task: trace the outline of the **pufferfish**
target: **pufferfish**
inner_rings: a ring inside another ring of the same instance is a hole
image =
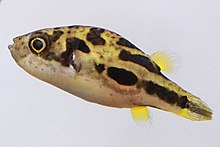
[[[91,102],[107,106],[119,108],[127,108],[131,109],[133,119],[137,121],[145,121],[149,119],[149,111],[148,107],[152,107],[173,113],[179,116],[184,117],[193,121],[211,120],[212,116],[212,110],[208,107],[206,103],[196,96],[186,91],[175,83],[168,79],[161,71],[171,70],[171,60],[166,52],[157,52],[150,56],[145,53],[129,41],[118,34],[102,28],[89,26],[69,26],[50,28],[39,30],[17,37],[13,39],[14,43],[8,46],[12,56],[18,65],[30,74],[37,78],[85,100]]]

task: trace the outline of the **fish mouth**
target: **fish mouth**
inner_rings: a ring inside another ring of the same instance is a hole
[[[13,44],[9,45],[8,44],[8,49],[11,51],[13,47]]]
[[[11,51],[12,51],[14,43],[15,43],[17,37],[15,38],[13,38],[13,44],[8,45],[8,49]]]
[[[17,50],[16,48],[16,44],[14,43],[16,43],[16,39],[14,37],[13,39],[13,43],[8,45],[8,48],[10,52],[12,57],[13,57],[16,62],[17,62],[18,58],[20,54]]]

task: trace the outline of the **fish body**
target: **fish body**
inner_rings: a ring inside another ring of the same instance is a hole
[[[13,57],[19,66],[35,77],[62,89],[85,100],[107,106],[119,108],[131,108],[134,119],[139,120],[144,120],[148,119],[148,112],[147,108],[148,106],[171,112],[194,121],[210,120],[212,116],[212,110],[199,98],[186,91],[163,75],[161,70],[169,66],[163,64],[168,60],[160,58],[165,54],[157,53],[151,56],[146,54],[129,41],[118,34],[102,28],[87,26],[69,26],[65,27],[61,27],[44,29],[36,31],[14,38],[14,43],[8,46]]]

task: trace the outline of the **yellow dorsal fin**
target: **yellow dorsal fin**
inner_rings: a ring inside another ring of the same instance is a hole
[[[150,119],[149,110],[147,107],[143,106],[139,106],[131,108],[131,111],[133,120],[139,123],[140,122],[145,122],[149,120]]]
[[[170,54],[164,51],[158,51],[151,55],[151,57],[154,61],[161,69],[163,71],[167,72],[171,72],[173,69],[174,63],[173,65],[173,60]]]

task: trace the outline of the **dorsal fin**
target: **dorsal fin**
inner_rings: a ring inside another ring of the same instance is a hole
[[[161,71],[170,72],[173,70],[174,62],[173,64],[173,59],[170,54],[164,51],[158,51],[151,55],[151,57],[156,64],[160,67]]]

